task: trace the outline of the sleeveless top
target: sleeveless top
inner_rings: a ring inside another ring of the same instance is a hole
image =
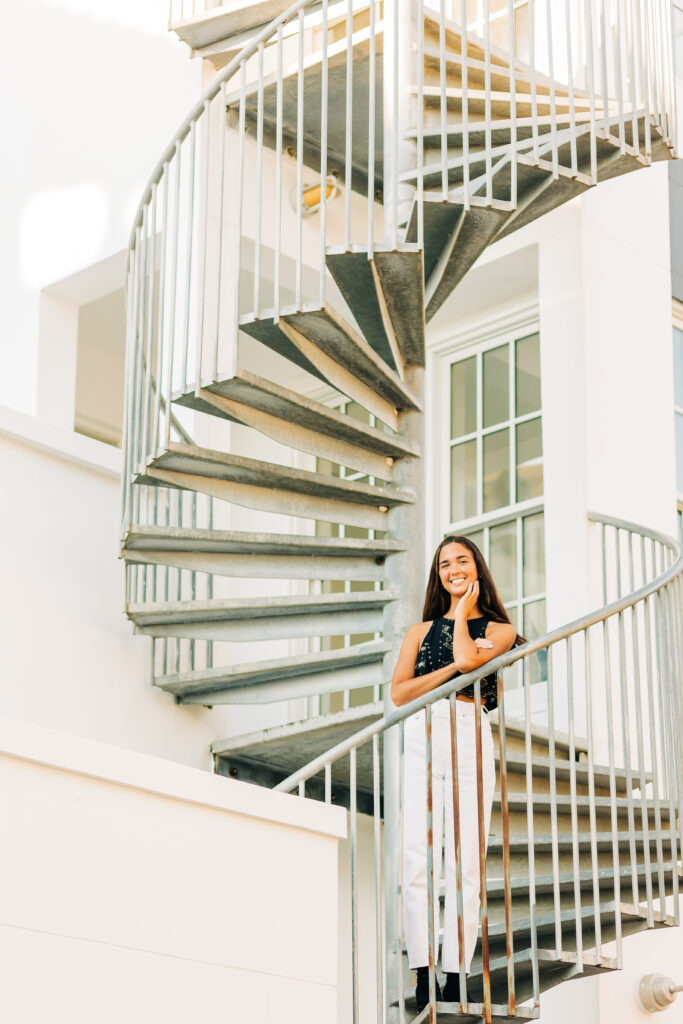
[[[440,617],[433,621],[420,647],[414,669],[415,676],[421,676],[441,668],[453,662],[453,649],[454,619]],[[497,674],[493,673],[481,679],[481,695],[484,707],[488,712],[497,708]],[[489,619],[482,617],[467,619],[469,635],[473,640],[484,638]],[[458,692],[464,696],[474,698],[474,683]],[[455,677],[464,673],[456,672]]]

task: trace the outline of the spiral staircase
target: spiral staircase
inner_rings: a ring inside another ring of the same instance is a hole
[[[630,537],[632,587],[596,615],[502,659],[501,670],[543,649],[569,689],[567,733],[534,722],[527,702],[526,721],[498,719],[499,787],[486,863],[485,926],[461,1005],[435,1002],[416,1018],[401,945],[398,847],[402,717],[381,700],[402,631],[419,616],[423,498],[425,328],[488,245],[605,180],[673,156],[673,93],[667,4],[635,5],[606,22],[605,8],[586,0],[553,29],[554,3],[538,3],[524,27],[509,3],[509,45],[492,44],[493,11],[466,28],[468,5],[301,0],[277,15],[267,26],[222,18],[222,8],[180,20],[176,28],[221,70],[160,157],[138,209],[130,244],[122,552],[126,565],[126,612],[138,632],[152,637],[152,683],[181,704],[289,707],[285,721],[213,744],[217,772],[345,804],[351,815],[352,872],[362,856],[375,861],[377,979],[371,1008],[360,1003],[358,943],[352,953],[353,1020],[512,1019],[538,1016],[540,990],[620,966],[623,935],[677,923],[680,671],[681,554],[674,542],[648,535],[635,585],[632,524],[602,524]],[[577,716],[588,736],[577,739],[574,712],[589,699],[592,638],[602,622],[603,685],[617,656],[618,699],[605,710],[620,739],[601,763],[591,736],[592,712]],[[280,517],[287,527],[278,533],[233,528],[234,508]],[[635,709],[643,702],[650,731],[645,744],[630,734]],[[573,698],[572,644],[581,644],[586,660]],[[358,849],[358,818],[371,817],[374,841]],[[255,436],[273,452],[272,462],[252,457]],[[353,933],[357,934],[358,884],[352,879]]]

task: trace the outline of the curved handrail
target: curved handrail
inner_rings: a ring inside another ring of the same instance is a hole
[[[481,666],[446,683],[363,728],[285,779],[274,788],[286,792],[315,775],[333,761],[337,760],[376,735],[384,732],[434,703],[456,693],[488,675],[501,672],[517,662],[608,619],[639,603],[659,591],[683,573],[683,549],[677,540],[655,530],[645,530],[637,524],[624,520],[591,512],[587,515],[590,521],[641,535],[669,549],[675,558],[674,564],[648,584],[600,609],[587,614],[492,659]]]

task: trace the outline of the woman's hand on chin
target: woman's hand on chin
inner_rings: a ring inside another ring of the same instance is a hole
[[[474,581],[468,585],[467,589],[459,601],[455,613],[456,617],[467,620],[477,608],[479,593],[479,581]]]

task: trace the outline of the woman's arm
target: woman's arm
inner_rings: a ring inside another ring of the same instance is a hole
[[[454,637],[453,641],[454,661],[457,671],[464,673],[474,670],[497,656],[510,650],[514,643],[517,635],[514,626],[508,623],[488,622],[485,645],[480,645],[470,637],[467,621],[472,611],[476,610],[479,593],[479,582],[473,582],[460,600],[457,607],[454,620]]]
[[[430,624],[426,623],[417,623],[408,629],[403,641],[392,679],[391,696],[395,705],[401,706],[410,702],[450,680],[457,673],[457,666],[453,663],[419,677],[414,676],[415,664],[419,650]]]

